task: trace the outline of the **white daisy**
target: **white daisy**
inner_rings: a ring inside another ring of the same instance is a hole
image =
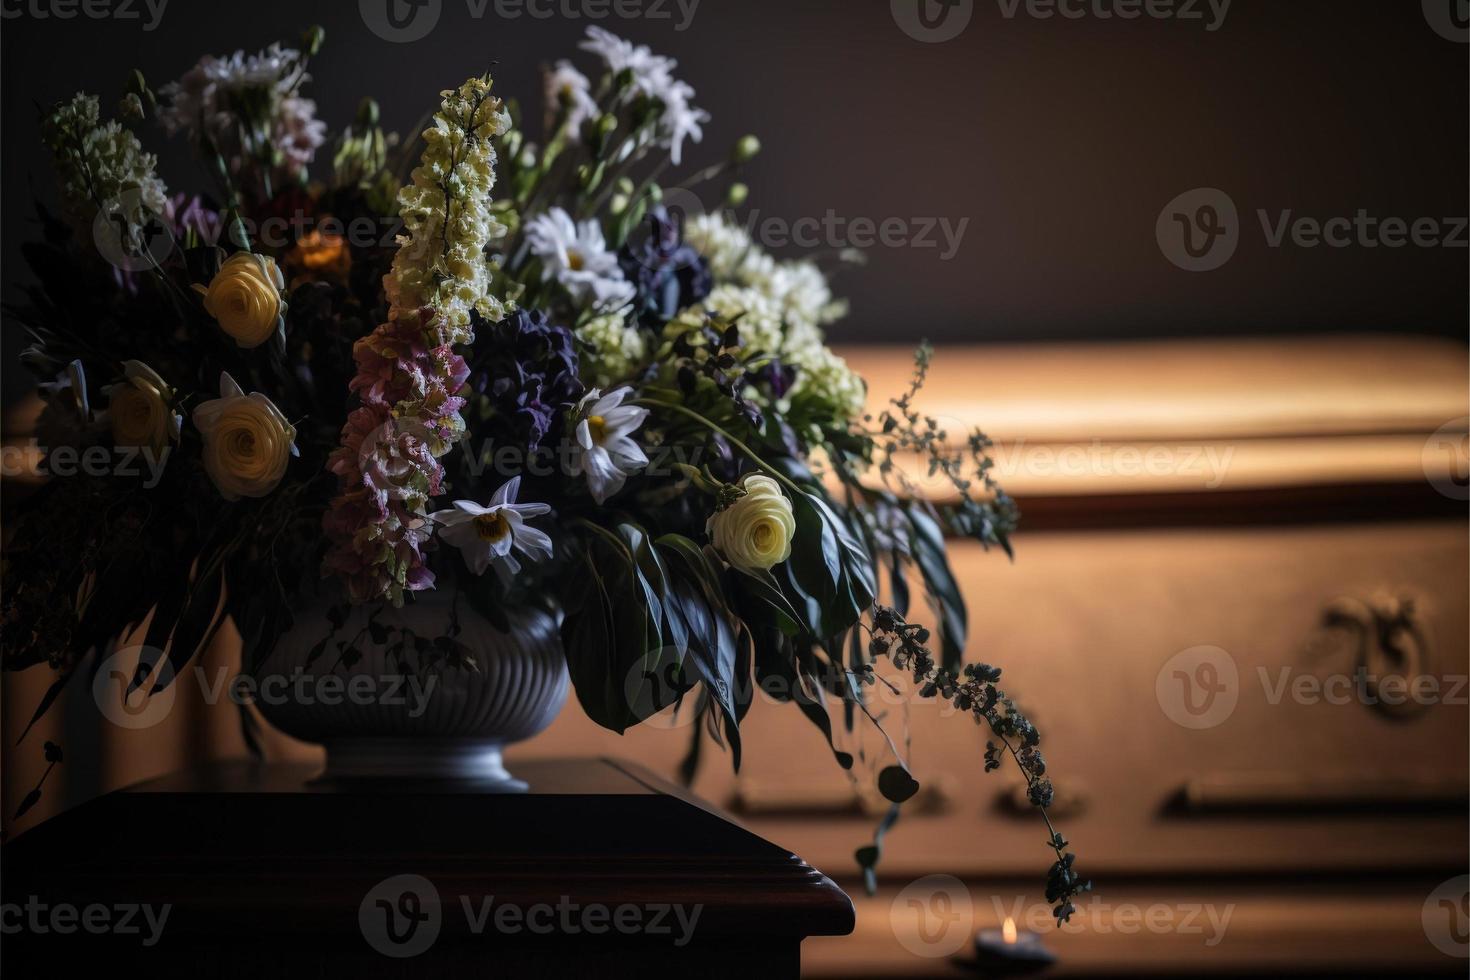
[[[567,114],[564,126],[570,140],[577,141],[582,123],[597,112],[597,104],[591,95],[591,83],[587,77],[566,60],[559,60],[545,78],[547,108],[553,115],[565,105]]]
[[[600,505],[621,490],[628,476],[647,465],[649,460],[630,434],[638,429],[649,414],[648,409],[620,404],[634,391],[631,387],[622,387],[603,396],[598,388],[591,390],[579,403],[577,411],[576,441],[569,467],[573,477],[585,473],[592,496]]]
[[[644,45],[637,45],[598,26],[588,26],[586,39],[579,44],[580,49],[597,55],[603,59],[612,73],[616,74],[626,69],[631,70],[636,84],[648,79],[670,75],[677,62],[673,59],[653,54],[650,48]]]
[[[301,52],[274,44],[266,50],[247,57],[242,50],[225,57],[206,56],[178,80],[160,87],[158,117],[169,136],[182,131],[197,141],[206,137],[223,153],[234,171],[245,165],[245,150],[261,151],[262,146],[279,150],[282,156],[277,165],[283,174],[295,179],[314,158],[316,150],[326,141],[327,123],[316,118],[316,102],[299,96],[300,87],[310,80]],[[249,138],[242,146],[242,135]]]
[[[482,575],[493,562],[500,576],[507,579],[520,571],[521,565],[512,552],[518,550],[534,561],[551,558],[553,551],[551,539],[546,533],[526,525],[524,520],[550,513],[551,507],[544,503],[516,503],[521,478],[516,476],[500,487],[485,507],[468,500],[455,500],[453,508],[432,513],[428,518],[440,526],[440,538],[460,550],[467,564],[476,575]]]
[[[588,303],[601,312],[616,309],[632,301],[636,291],[635,286],[624,279],[615,254],[607,250],[600,226],[595,219],[575,223],[568,213],[559,207],[554,207],[526,223],[526,238],[531,251],[543,261],[543,279],[554,278],[564,286],[578,303]]]
[[[702,140],[702,124],[709,121],[710,114],[689,104],[695,93],[690,85],[672,76],[677,63],[674,59],[653,54],[647,46],[634,44],[599,27],[590,26],[580,48],[600,56],[614,75],[626,69],[631,72],[633,90],[658,100],[665,106],[658,125],[658,141],[669,149],[672,162],[677,165],[681,164],[682,144],[686,137],[698,142]]]

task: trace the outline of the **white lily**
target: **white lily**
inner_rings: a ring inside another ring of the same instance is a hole
[[[553,552],[551,539],[546,533],[525,524],[526,519],[550,513],[551,507],[544,503],[516,503],[521,479],[518,475],[500,487],[485,507],[468,500],[456,500],[452,509],[438,511],[429,515],[430,520],[440,525],[440,539],[459,549],[472,572],[481,576],[493,562],[499,574],[507,579],[521,570],[521,565],[512,552],[516,549],[534,561],[551,558]]]
[[[576,441],[569,468],[572,475],[586,474],[591,494],[600,505],[621,490],[628,476],[648,465],[648,458],[630,435],[638,429],[649,414],[646,408],[622,405],[623,400],[634,391],[631,387],[623,387],[604,395],[597,389],[591,390],[579,403],[577,412]]]

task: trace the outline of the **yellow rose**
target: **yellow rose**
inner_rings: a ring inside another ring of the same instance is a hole
[[[795,531],[795,522],[791,505],[776,480],[767,475],[748,475],[742,483],[746,493],[710,519],[710,532],[715,547],[731,565],[744,570],[768,569],[786,560],[791,552],[791,544]]]
[[[203,304],[206,311],[217,320],[222,330],[244,348],[254,348],[266,342],[283,324],[287,306],[281,294],[284,284],[283,276],[271,258],[247,252],[240,252],[231,256],[223,263],[207,288],[197,284],[193,287],[204,297]]]
[[[201,404],[194,410],[193,420],[204,440],[203,460],[206,472],[224,497],[229,500],[245,497],[262,497],[274,490],[284,476],[290,456],[298,453],[294,444],[295,431],[275,405],[262,393],[245,394],[227,372],[221,375],[221,397]]]
[[[170,407],[174,393],[158,374],[142,362],[130,360],[124,363],[124,381],[108,387],[110,426],[114,444],[119,447],[147,448],[156,453],[161,452],[171,438],[178,438],[179,420]]]

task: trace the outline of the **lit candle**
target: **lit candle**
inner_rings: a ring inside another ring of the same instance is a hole
[[[1000,930],[982,930],[977,936],[975,942],[977,960],[983,974],[990,976],[1014,976],[1041,971],[1055,962],[1056,956],[1042,944],[1040,935],[1030,931],[1020,931],[1012,918],[1006,917]]]

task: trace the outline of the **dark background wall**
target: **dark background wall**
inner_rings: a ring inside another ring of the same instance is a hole
[[[328,31],[311,92],[335,130],[365,93],[379,98],[388,124],[406,131],[434,101],[438,91],[493,65],[502,91],[536,102],[538,64],[570,55],[587,24],[598,23],[673,56],[715,119],[691,162],[715,160],[745,131],[760,134],[767,148],[748,173],[753,206],[779,219],[844,218],[969,221],[955,255],[943,260],[943,248],[873,246],[866,269],[838,281],[854,307],[840,340],[1026,340],[1356,330],[1466,334],[1468,250],[1462,247],[1270,246],[1257,216],[1354,216],[1444,219],[1467,215],[1467,44],[1462,30],[1444,37],[1432,24],[1465,17],[1466,1],[1360,0],[1235,0],[1219,23],[1205,1],[1185,0],[1202,19],[1100,17],[1118,0],[1070,0],[1082,18],[1037,18],[1008,0],[962,0],[950,16],[972,15],[955,39],[929,44],[911,38],[886,0],[701,0],[684,29],[676,0],[657,3],[667,18],[504,17],[472,0],[438,0],[440,19],[422,41],[392,44],[369,30],[357,3],[171,0],[151,32],[144,0],[130,0],[143,20],[36,18],[34,8],[54,0],[4,0],[1,184],[4,281],[22,276],[16,244],[28,234],[29,197],[54,198],[46,157],[37,140],[36,107],[84,87],[114,105],[127,69],[143,65],[155,86],[181,74],[202,53],[257,49],[314,21]],[[1154,227],[1167,201],[1197,186],[1222,189],[1240,210],[1239,249],[1215,272],[1187,272],[1164,258]],[[170,187],[203,186],[183,149],[152,128],[144,134]],[[596,0],[531,0],[543,9],[596,10]],[[7,330],[6,380],[14,380],[15,332]]]

